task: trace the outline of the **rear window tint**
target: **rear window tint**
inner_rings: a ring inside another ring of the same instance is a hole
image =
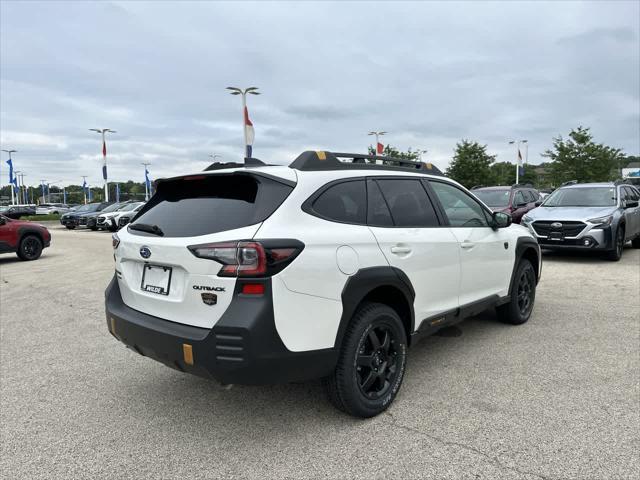
[[[165,237],[184,237],[204,235],[235,229],[259,223],[271,215],[281,204],[294,188],[268,178],[244,174],[233,174],[229,175],[205,175],[190,179],[178,179],[159,183],[156,194],[141,211],[133,224],[157,225],[162,231]],[[135,235],[149,235],[135,230],[128,230]]]
[[[366,206],[366,193],[364,180],[357,180],[342,182],[331,186],[326,190],[313,202],[312,207],[313,211],[323,218],[344,223],[361,224],[365,224]]]
[[[373,226],[389,227],[393,226],[393,221],[389,209],[377,183],[373,180],[368,180],[367,183],[368,203],[367,224]]]

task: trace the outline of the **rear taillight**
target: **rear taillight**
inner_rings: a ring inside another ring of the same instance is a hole
[[[266,240],[264,241],[239,241],[205,244],[189,246],[189,250],[197,257],[216,261],[223,264],[217,276],[232,277],[263,277],[272,275],[284,269],[304,249],[304,243],[294,240]]]

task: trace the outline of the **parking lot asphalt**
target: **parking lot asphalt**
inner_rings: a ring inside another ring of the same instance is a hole
[[[0,431],[1,437],[0,478],[458,478],[466,479],[637,478],[640,468],[640,251],[627,247],[619,264],[586,255],[546,254],[534,312],[530,322],[518,327],[499,324],[490,311],[440,335],[423,340],[411,349],[403,387],[389,411],[371,420],[355,420],[330,407],[319,382],[261,387],[234,386],[226,390],[215,383],[174,371],[127,349],[107,333],[102,294],[114,271],[109,234],[82,230],[68,231],[54,226],[52,245],[37,262],[21,262],[13,255],[0,255]]]

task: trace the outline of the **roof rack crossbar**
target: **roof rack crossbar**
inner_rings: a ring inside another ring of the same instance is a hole
[[[363,154],[353,153],[341,153],[325,151],[305,151],[296,158],[288,167],[303,171],[315,171],[349,169],[381,169],[411,171],[435,175],[443,176],[442,172],[433,164],[392,157]]]

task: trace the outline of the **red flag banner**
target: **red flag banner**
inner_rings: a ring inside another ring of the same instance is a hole
[[[384,146],[383,144],[378,142],[377,145],[377,153],[378,155],[382,155],[384,151]]]
[[[106,156],[107,153],[106,148],[106,143],[107,142],[103,141],[103,156],[107,157]]]

